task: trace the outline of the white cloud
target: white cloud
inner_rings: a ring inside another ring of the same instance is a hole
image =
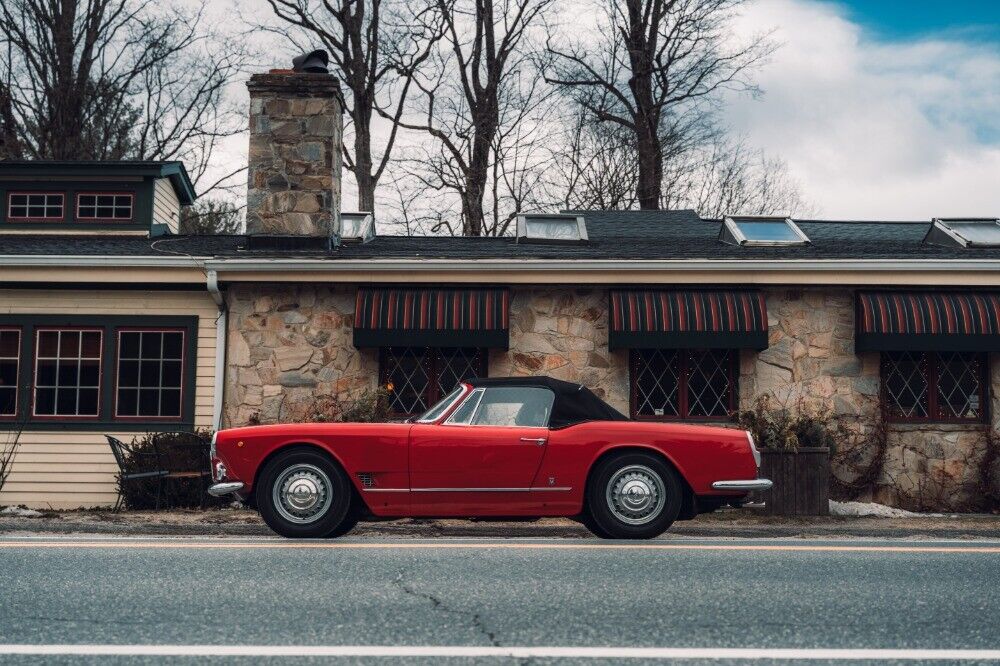
[[[836,5],[810,0],[759,0],[746,8],[739,27],[745,33],[776,28],[775,38],[783,44],[757,77],[766,94],[759,100],[733,99],[726,116],[730,124],[772,155],[783,158],[807,195],[827,218],[928,219],[933,216],[964,215],[1000,215],[1000,51],[995,44],[965,43],[942,38],[900,43],[877,42],[867,37],[861,27],[849,21]]]

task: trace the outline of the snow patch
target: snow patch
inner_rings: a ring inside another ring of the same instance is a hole
[[[858,502],[854,501],[842,502],[830,500],[829,505],[830,516],[853,516],[895,518],[925,517],[929,514],[922,514],[871,502]]]
[[[8,506],[0,510],[0,515],[18,517],[39,517],[44,516],[42,512],[26,508],[22,506]]]

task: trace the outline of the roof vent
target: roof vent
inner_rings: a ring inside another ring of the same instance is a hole
[[[924,243],[953,247],[957,245],[961,247],[1000,247],[1000,219],[994,218],[934,218],[930,228],[924,239]]]
[[[810,240],[789,216],[726,216],[719,236],[720,241],[730,244],[744,246],[780,246],[803,245],[809,244]]]
[[[316,50],[293,58],[293,72],[318,73],[324,74],[328,73],[329,55],[325,50]]]
[[[373,214],[369,212],[342,212],[340,216],[341,218],[341,241],[349,243],[355,242],[366,243],[374,239],[376,235]]]
[[[588,243],[588,238],[585,220],[583,216],[564,214],[530,214],[532,215],[518,215],[517,220],[516,243],[554,243],[577,244]]]

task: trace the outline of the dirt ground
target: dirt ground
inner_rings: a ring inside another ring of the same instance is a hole
[[[694,537],[733,538],[914,538],[937,539],[1000,539],[1000,515],[956,514],[909,518],[837,517],[778,518],[761,515],[750,509],[731,509],[700,516],[694,520],[676,522],[662,538]],[[273,536],[256,512],[241,508],[203,510],[178,510],[154,512],[113,512],[106,510],[69,511],[45,511],[34,517],[0,515],[0,534],[14,535],[58,533],[98,534],[148,536],[157,535],[184,536]],[[530,521],[484,521],[441,519],[403,519],[389,521],[360,523],[350,534],[351,538],[369,536],[411,538],[453,537],[541,537],[590,538],[590,534],[582,525],[567,519],[541,519]]]

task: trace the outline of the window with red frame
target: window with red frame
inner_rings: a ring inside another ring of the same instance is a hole
[[[736,409],[736,352],[729,350],[694,350],[632,349],[630,358],[631,412],[633,419],[712,419],[725,418]]]
[[[184,332],[177,330],[120,330],[118,334],[118,357],[115,416],[123,418],[141,417],[180,418],[182,411],[182,388],[184,384]]]
[[[88,193],[77,195],[77,219],[89,221],[127,221],[132,219],[133,213],[133,195],[117,193]]]
[[[41,329],[36,331],[36,349],[33,412],[34,416],[49,417],[93,418],[98,416],[100,408],[100,389],[102,350],[102,330],[56,329]]]
[[[487,350],[471,348],[390,347],[381,349],[380,360],[380,381],[382,386],[390,387],[389,396],[390,409],[396,414],[402,416],[421,414],[464,379],[487,376]]]
[[[980,422],[986,420],[988,401],[988,362],[986,354],[965,352],[884,352],[881,357],[882,403],[887,420],[908,422],[935,421]]]
[[[7,217],[9,221],[28,220],[62,220],[64,216],[64,207],[65,197],[63,193],[42,193],[10,193],[8,199],[8,212]]]
[[[21,342],[21,333],[19,329],[0,329],[0,417],[11,417],[17,415],[17,395]]]

